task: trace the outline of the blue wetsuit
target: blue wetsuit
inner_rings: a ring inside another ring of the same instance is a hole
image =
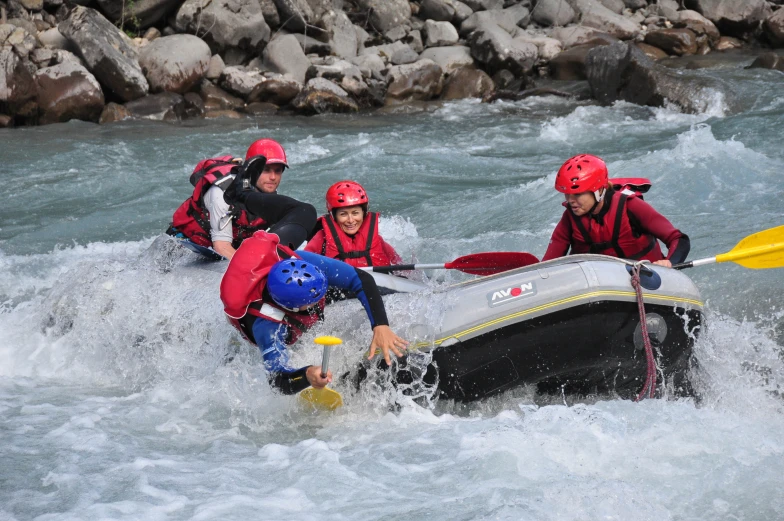
[[[285,394],[294,394],[310,386],[304,374],[308,367],[294,368],[289,365],[289,355],[286,340],[288,333],[288,325],[263,318],[257,316],[252,326],[253,336],[261,351],[265,367],[269,373],[271,383]],[[304,260],[318,267],[327,278],[329,286],[354,292],[366,311],[372,327],[379,325],[388,325],[384,305],[374,279],[369,273],[355,268],[345,262],[304,251],[295,252]]]

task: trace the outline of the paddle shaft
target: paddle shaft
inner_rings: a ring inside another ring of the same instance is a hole
[[[360,269],[381,273],[389,273],[393,271],[419,270],[424,269],[447,269],[447,264],[403,264],[401,265],[381,266],[363,267]]]
[[[321,377],[326,379],[327,375],[329,362],[330,357],[331,345],[324,345],[322,360],[321,369]]]
[[[680,270],[710,264],[718,262],[717,261],[716,257],[707,258],[676,264],[671,267],[674,269]]]

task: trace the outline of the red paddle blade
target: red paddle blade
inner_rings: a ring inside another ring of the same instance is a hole
[[[534,264],[539,262],[535,256],[529,253],[523,252],[484,252],[482,253],[472,254],[460,257],[449,263],[445,264],[445,268],[450,269],[456,269],[465,273],[477,275],[490,275]]]

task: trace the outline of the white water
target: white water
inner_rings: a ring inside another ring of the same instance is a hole
[[[253,138],[272,134],[287,146],[293,168],[286,173],[281,191],[322,206],[324,188],[341,177],[365,183],[374,208],[383,212],[381,232],[406,259],[440,263],[469,252],[515,249],[541,255],[562,209],[551,182],[560,163],[574,153],[590,151],[606,158],[613,176],[648,176],[655,184],[647,199],[692,237],[692,259],[724,253],[747,234],[784,223],[781,199],[782,76],[755,72],[747,77],[747,113],[725,115],[719,102],[701,116],[620,104],[605,108],[551,98],[489,105],[461,101],[420,115],[276,119],[263,122],[219,122],[193,128],[133,123],[100,127],[78,124],[0,131],[5,204],[0,217],[0,520],[131,519],[354,519],[665,520],[767,520],[783,518],[784,414],[783,278],[780,270],[752,271],[728,263],[690,271],[708,304],[708,329],[694,348],[700,365],[693,378],[702,400],[651,400],[635,403],[602,397],[540,397],[523,388],[468,407],[433,399],[416,402],[385,386],[358,393],[340,386],[347,405],[335,414],[311,414],[269,389],[255,349],[243,343],[223,318],[216,288],[221,277],[186,251],[172,257],[152,244],[188,190],[187,174],[199,158],[229,150],[239,155]],[[347,340],[332,362],[336,373],[354,366],[365,350],[371,334],[356,304],[331,308],[327,322],[307,336],[294,361],[317,362],[321,352],[307,341],[317,334],[336,333]],[[392,325],[408,336],[407,322],[424,314],[434,324],[444,303],[429,294],[412,303],[388,299]],[[462,278],[445,270],[430,274],[440,283]]]

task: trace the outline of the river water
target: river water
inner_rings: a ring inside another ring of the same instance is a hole
[[[776,71],[746,70],[736,63],[702,72],[728,84],[741,100],[742,112],[730,114],[721,95],[705,101],[709,109],[699,116],[621,103],[608,107],[551,97],[487,104],[465,101],[435,106],[423,112],[182,123],[125,122],[105,126],[77,123],[1,131],[0,296],[0,520],[142,519],[519,520],[767,520],[784,518],[784,397],[784,277],[781,270],[748,270],[728,262],[689,270],[707,303],[708,328],[695,347],[699,366],[692,378],[702,399],[658,399],[635,403],[606,396],[545,398],[523,388],[468,407],[426,397],[415,401],[381,385],[360,395],[345,389],[346,406],[333,415],[304,412],[294,399],[275,395],[267,385],[255,350],[241,342],[223,317],[217,289],[221,274],[184,251],[170,251],[154,242],[189,191],[188,176],[198,159],[226,152],[238,155],[257,137],[274,136],[286,146],[292,168],[285,173],[280,192],[323,206],[323,193],[331,183],[348,177],[364,184],[374,210],[382,212],[381,234],[408,260],[441,263],[470,252],[519,249],[541,256],[563,208],[552,186],[556,170],[567,157],[584,151],[605,157],[613,176],[646,176],[655,184],[646,199],[692,238],[691,260],[726,252],[747,234],[783,224],[784,76]],[[332,360],[336,372],[352,366],[371,337],[357,307],[342,303],[314,334],[339,334],[349,339]],[[391,304],[390,320],[401,333],[421,309]],[[306,341],[294,358],[304,364],[320,361],[318,348]],[[465,276],[436,271],[428,273],[434,286]]]

